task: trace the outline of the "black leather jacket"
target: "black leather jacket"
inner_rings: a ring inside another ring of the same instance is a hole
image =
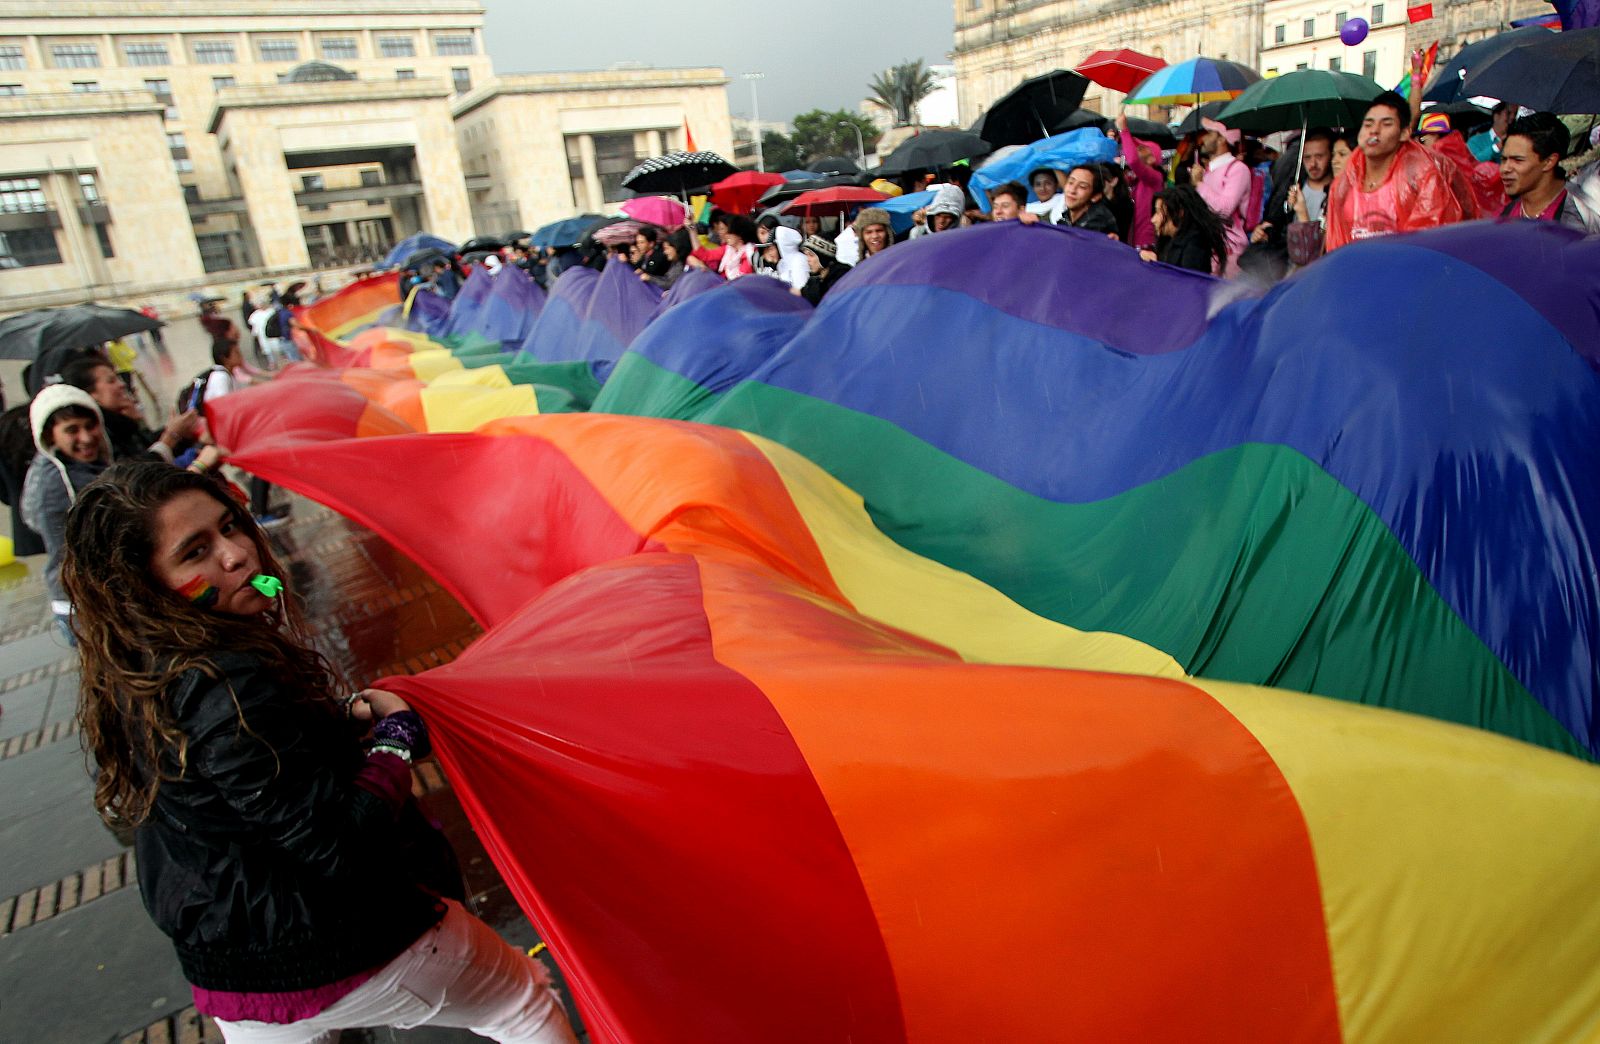
[[[241,992],[275,992],[319,987],[389,962],[441,918],[444,909],[436,892],[461,896],[458,873],[444,837],[427,824],[409,796],[399,814],[379,796],[353,783],[365,756],[352,730],[329,709],[295,700],[252,658],[222,654],[213,660],[223,676],[215,681],[197,669],[184,674],[171,693],[173,717],[188,741],[185,769],[170,756],[151,817],[136,831],[137,861],[141,896],[155,923],[173,940],[187,980],[201,988]]]

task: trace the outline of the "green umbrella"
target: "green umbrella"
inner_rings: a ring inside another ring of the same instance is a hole
[[[1256,133],[1268,133],[1313,125],[1350,128],[1359,126],[1371,101],[1384,90],[1378,83],[1360,75],[1326,70],[1299,70],[1254,83],[1222,110],[1216,118],[1226,126]]]

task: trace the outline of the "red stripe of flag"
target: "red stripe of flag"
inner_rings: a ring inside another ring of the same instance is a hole
[[[1433,6],[1431,2],[1407,7],[1407,15],[1410,22],[1415,23],[1431,19],[1433,15]]]

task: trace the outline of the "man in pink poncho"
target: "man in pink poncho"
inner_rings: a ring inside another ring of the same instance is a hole
[[[1222,275],[1230,277],[1239,274],[1238,258],[1247,246],[1244,217],[1251,189],[1251,171],[1234,153],[1241,139],[1241,131],[1224,127],[1221,123],[1208,118],[1202,120],[1203,131],[1190,179],[1203,199],[1222,220],[1225,229],[1228,248],[1228,260]]]

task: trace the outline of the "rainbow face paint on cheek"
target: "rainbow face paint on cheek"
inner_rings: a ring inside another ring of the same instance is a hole
[[[220,591],[203,577],[197,576],[178,588],[178,593],[193,604],[202,608],[208,608],[216,604],[220,596]]]

